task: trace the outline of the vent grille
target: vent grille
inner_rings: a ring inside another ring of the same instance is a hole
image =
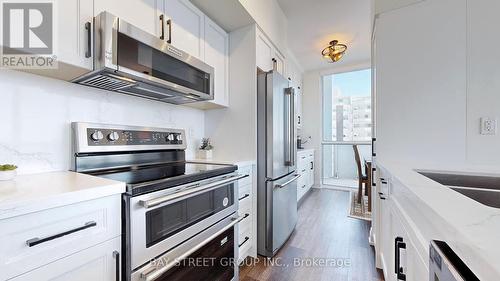
[[[107,75],[98,74],[94,76],[93,76],[88,79],[78,82],[81,84],[103,89],[114,91],[118,90],[135,85],[136,83],[132,81],[129,81],[122,79],[111,77]]]

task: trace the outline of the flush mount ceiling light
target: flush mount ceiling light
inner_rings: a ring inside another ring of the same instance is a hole
[[[340,60],[343,56],[346,50],[347,50],[347,46],[344,44],[340,44],[339,45],[338,40],[334,40],[330,42],[328,47],[324,48],[322,52],[322,56],[330,62],[336,62]]]

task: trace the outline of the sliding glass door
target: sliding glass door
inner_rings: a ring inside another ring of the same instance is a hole
[[[360,161],[363,171],[365,162],[370,160],[372,125],[371,72],[370,68],[362,70],[323,76],[323,109],[323,120],[322,160],[323,158],[322,184],[336,186],[358,188],[358,170],[354,152],[354,145],[358,148],[360,155]]]

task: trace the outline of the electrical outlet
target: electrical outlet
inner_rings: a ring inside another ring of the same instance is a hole
[[[486,117],[482,117],[484,118],[481,118],[481,122],[480,126],[481,128],[481,132],[480,130],[481,135],[494,135],[496,134],[497,126],[497,120],[493,118]]]

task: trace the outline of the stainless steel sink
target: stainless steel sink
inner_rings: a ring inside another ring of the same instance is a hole
[[[478,202],[491,207],[500,208],[500,177],[490,176],[475,175],[429,172],[417,172],[424,176],[448,187],[455,191],[460,193]]]

